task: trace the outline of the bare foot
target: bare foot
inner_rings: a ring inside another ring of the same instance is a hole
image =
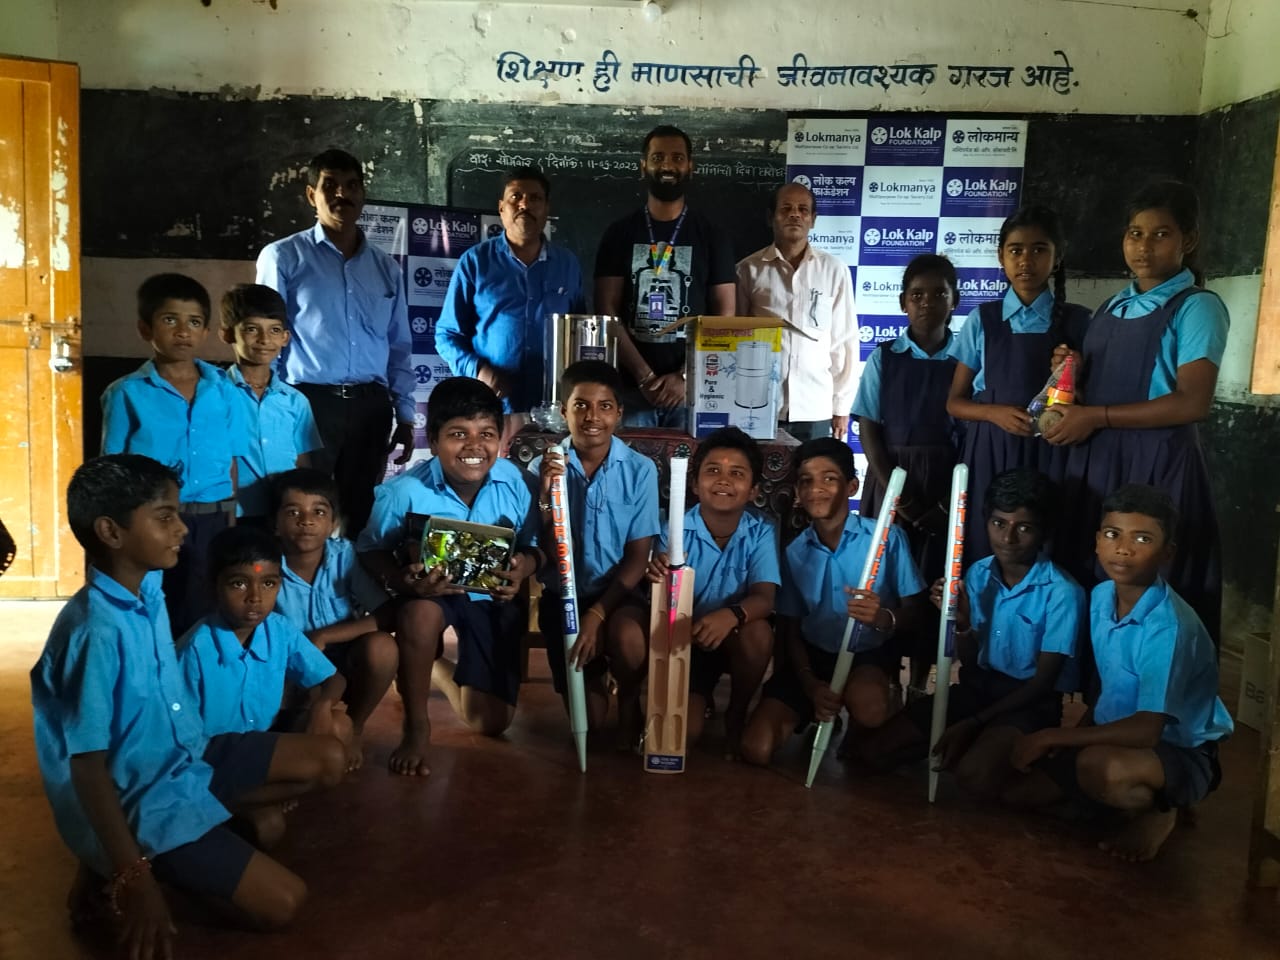
[[[404,776],[429,776],[430,770],[426,760],[429,744],[429,729],[425,736],[408,731],[405,732],[398,747],[393,750],[389,759],[389,769],[394,773]]]
[[[1100,849],[1107,851],[1117,858],[1131,862],[1144,862],[1153,860],[1171,833],[1177,821],[1177,814],[1175,810],[1162,811],[1150,810],[1135,817],[1115,836],[1099,844]]]
[[[362,767],[364,756],[362,742],[362,732],[353,728],[351,739],[346,745],[348,767],[348,772],[354,772]]]

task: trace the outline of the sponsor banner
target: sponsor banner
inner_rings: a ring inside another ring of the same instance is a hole
[[[407,227],[409,214],[408,207],[376,204],[368,204],[363,208],[359,223],[367,238],[373,245],[398,258],[407,255]]]
[[[864,168],[863,178],[865,185],[862,204],[862,216],[938,217],[943,197],[943,170],[938,167],[868,167]]]
[[[983,118],[983,119],[948,120],[943,163],[945,167],[961,166],[1007,168],[1022,168],[1024,163],[1027,131],[1026,121]]]
[[[888,121],[871,120],[866,151],[866,165],[915,166],[919,165],[938,166],[942,164],[946,132],[945,120],[938,118],[915,119],[901,118]]]
[[[789,121],[788,153],[788,165],[823,164],[833,161],[847,166],[860,166],[865,162],[867,139],[867,119],[797,119]]]
[[[411,305],[409,309],[409,320],[414,353],[433,353],[435,349],[435,329],[440,310],[415,307]]]
[[[449,258],[415,256],[411,255],[407,259],[405,265],[409,306],[441,310],[457,260]]]
[[[956,313],[966,315],[983,302],[1002,298],[1009,287],[1007,279],[999,266],[987,268],[967,268],[958,270],[960,299]]]
[[[948,257],[958,269],[971,267],[984,268],[996,265],[999,234],[1004,216],[987,218],[955,218],[943,217],[939,219],[939,235],[937,252]]]
[[[897,315],[897,319],[905,319],[901,311],[900,298],[902,287],[903,269],[897,266],[859,266],[854,288],[858,314],[864,324],[871,316],[886,316]]]
[[[814,194],[818,216],[859,216],[863,193],[862,167],[835,165],[822,166],[789,164],[787,168],[787,181],[798,183],[808,187]]]
[[[997,217],[1003,219],[1017,210],[1022,185],[1023,173],[1021,169],[974,167],[944,168],[942,175],[941,217]]]
[[[860,228],[860,217],[820,216],[815,223],[809,238],[812,245],[831,254],[852,267],[858,263]]]
[[[908,327],[907,317],[902,312],[890,315],[859,315],[860,356],[864,363],[881,343],[897,339]]]
[[[937,218],[881,218],[863,217],[861,221],[861,239],[859,255],[859,265],[883,266],[892,265],[903,267],[919,254],[935,252],[937,237]]]
[[[409,254],[422,257],[441,257],[456,260],[463,252],[483,239],[477,213],[456,211],[443,207],[410,207],[409,230]]]

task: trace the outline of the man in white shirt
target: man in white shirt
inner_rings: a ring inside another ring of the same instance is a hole
[[[783,401],[780,412],[780,427],[800,440],[832,435],[845,440],[860,367],[857,319],[850,270],[836,256],[811,246],[807,240],[816,218],[814,197],[808,187],[792,182],[774,192],[771,220],[775,242],[738,262],[736,270],[737,314],[745,316],[770,316],[784,319],[782,350]]]

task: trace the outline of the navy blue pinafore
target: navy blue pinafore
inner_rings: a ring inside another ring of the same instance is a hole
[[[1016,333],[1003,318],[1002,300],[981,303],[979,310],[984,339],[984,389],[973,396],[973,402],[1026,407],[1042,389],[1048,377],[1054,348],[1061,341],[1078,350],[1083,341],[1090,314],[1086,308],[1067,303],[1060,332]],[[970,468],[969,495],[964,551],[966,566],[991,554],[982,507],[986,491],[994,477],[1007,470],[1022,467],[1035,468],[1059,484],[1065,475],[1067,453],[1038,437],[1018,437],[984,421],[967,423],[961,460]]]
[[[1221,555],[1217,517],[1197,427],[1195,423],[1169,427],[1129,429],[1105,428],[1094,433],[1088,441],[1068,450],[1067,483],[1073,527],[1079,533],[1065,564],[1086,587],[1102,578],[1095,562],[1094,535],[1100,522],[1102,500],[1123,484],[1147,484],[1167,491],[1179,512],[1176,555],[1166,575],[1168,582],[1196,611],[1217,646],[1220,639],[1222,588]],[[1093,319],[1084,343],[1084,374],[1081,385],[1081,402],[1095,407],[1147,401],[1161,339],[1181,306],[1193,295],[1215,295],[1194,286],[1178,293],[1159,309],[1143,317],[1119,317],[1110,312],[1111,301],[1104,303]]]
[[[951,471],[958,459],[959,437],[956,422],[946,413],[946,403],[956,364],[954,358],[926,359],[915,356],[909,351],[893,352],[891,341],[880,346],[881,375],[880,404],[884,442],[892,463],[903,468],[908,472],[907,496],[921,499],[925,503],[942,503],[944,511],[950,495]],[[922,574],[929,583],[941,575],[946,537],[933,536],[911,525],[903,523],[913,554]],[[861,493],[860,512],[865,517],[876,518],[883,500],[884,488],[869,470]]]

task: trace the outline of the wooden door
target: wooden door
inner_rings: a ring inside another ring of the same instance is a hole
[[[0,516],[18,546],[14,563],[0,579],[0,598],[68,597],[83,583],[83,552],[70,533],[65,516],[65,487],[82,457],[80,298],[78,68],[71,64],[0,58],[0,390]]]

